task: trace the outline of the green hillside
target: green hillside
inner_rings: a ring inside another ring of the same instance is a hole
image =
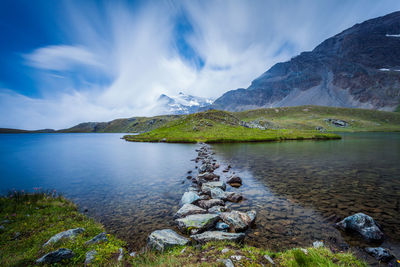
[[[180,119],[172,121],[161,127],[151,131],[137,135],[128,135],[124,137],[126,141],[145,142],[181,142],[185,143],[204,142],[210,143],[225,142],[248,142],[271,141],[317,139],[339,139],[341,136],[330,133],[323,133],[313,130],[285,129],[272,129],[264,130],[257,128],[250,128],[246,125],[232,113],[224,111],[214,110],[201,112],[185,116]]]

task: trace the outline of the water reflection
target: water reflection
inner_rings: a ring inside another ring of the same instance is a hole
[[[342,234],[332,226],[336,221],[357,212],[361,211],[372,216],[380,223],[388,238],[384,245],[399,252],[400,232],[400,211],[399,207],[400,195],[400,134],[349,134],[342,140],[323,142],[314,142],[310,141],[296,142],[218,145],[213,146],[221,162],[234,166],[238,174],[245,178],[244,186],[240,189],[249,199],[236,206],[244,210],[257,207],[258,214],[256,227],[249,235],[248,242],[256,245],[269,246],[275,248],[310,245],[314,240],[324,240],[339,248],[345,244],[365,246],[356,238]]]

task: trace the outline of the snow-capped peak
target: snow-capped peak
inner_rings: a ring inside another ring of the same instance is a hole
[[[158,101],[163,113],[166,114],[188,114],[196,112],[200,109],[199,108],[205,107],[213,103],[213,99],[209,98],[198,97],[196,96],[188,95],[180,91],[177,96],[168,96],[164,94],[160,96]]]

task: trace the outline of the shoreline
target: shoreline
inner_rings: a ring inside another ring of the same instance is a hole
[[[175,244],[160,250],[150,250],[149,247],[153,247],[149,236],[147,248],[143,248],[139,251],[127,251],[126,243],[113,235],[107,234],[103,226],[79,212],[75,204],[61,196],[57,195],[52,192],[38,192],[31,194],[15,192],[14,196],[10,198],[0,198],[2,210],[0,220],[3,227],[2,232],[7,238],[0,243],[1,256],[12,261],[6,264],[15,265],[22,262],[26,265],[32,265],[47,255],[64,249],[70,250],[73,256],[61,260],[60,263],[72,266],[82,266],[89,259],[88,265],[101,266],[113,265],[118,266],[157,266],[161,265],[168,266],[233,266],[229,263],[247,266],[269,265],[286,266],[304,263],[308,266],[332,264],[341,264],[349,266],[367,266],[365,263],[355,258],[351,251],[345,252],[332,251],[321,242],[316,242],[313,246],[305,248],[285,249],[279,252],[275,252],[247,245],[243,242],[232,242],[232,240],[219,240],[195,241],[193,235],[200,235],[205,228],[201,231],[186,225],[182,229],[190,232],[192,240],[183,245]],[[64,231],[80,229],[85,229],[72,238],[65,238],[47,247],[42,246],[47,242]],[[214,152],[205,153],[200,149],[196,149],[198,156],[195,160],[198,164],[205,160],[216,168],[218,164],[214,158],[209,158]],[[89,245],[86,243],[102,235],[106,235],[106,240],[102,239],[97,243]],[[210,182],[202,171],[206,183]],[[32,233],[40,237],[32,239]],[[3,223],[6,215],[8,222]],[[215,226],[208,225],[206,230]],[[210,147],[207,145],[199,144],[204,147]],[[196,188],[201,191],[203,186]],[[54,220],[59,222],[54,226]],[[31,228],[25,226],[32,224]],[[25,250],[29,250],[28,255]]]

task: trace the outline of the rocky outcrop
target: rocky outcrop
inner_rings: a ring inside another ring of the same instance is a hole
[[[233,211],[229,212],[224,212],[219,215],[222,220],[229,225],[231,230],[237,232],[241,232],[246,230],[254,221],[256,217],[256,212],[254,211],[250,211],[246,213],[238,211]]]
[[[186,217],[182,218],[176,220],[179,229],[184,233],[189,233],[193,234],[201,232],[209,229],[214,227],[216,223],[219,219],[219,216],[216,214],[197,214],[193,215],[190,215]]]
[[[55,243],[62,239],[71,239],[75,237],[75,236],[84,232],[86,230],[83,228],[76,228],[74,229],[70,229],[59,233],[51,237],[43,246],[46,246],[50,244]]]
[[[285,106],[314,105],[348,107],[374,109],[392,111],[399,105],[400,97],[400,49],[400,38],[394,36],[399,35],[400,23],[400,12],[395,12],[385,16],[372,19],[356,25],[324,41],[311,52],[304,52],[288,61],[283,63],[277,63],[266,72],[252,82],[248,88],[229,91],[214,101],[210,108],[237,111],[267,107],[281,107]]]
[[[369,247],[365,248],[365,250],[366,252],[374,257],[379,261],[386,262],[388,262],[394,258],[394,257],[389,250],[381,247]]]
[[[336,226],[343,230],[356,233],[360,235],[367,241],[372,242],[378,242],[383,240],[384,235],[377,224],[373,218],[363,213],[358,213],[351,216],[347,217],[343,220],[337,223]]]
[[[175,213],[174,217],[175,219],[185,217],[189,215],[199,214],[203,214],[207,213],[207,210],[204,209],[199,207],[192,204],[185,204]]]
[[[110,241],[108,240],[106,232],[102,232],[104,233],[101,233],[96,236],[90,240],[85,243],[85,244],[89,245],[98,243],[102,242],[106,242]]]
[[[61,248],[57,250],[49,253],[40,258],[36,261],[36,263],[51,264],[57,263],[62,261],[63,260],[69,259],[75,256],[71,249]]]
[[[88,251],[85,256],[85,263],[84,261],[85,265],[91,264],[90,263],[94,260],[96,255],[97,255],[97,251],[95,250],[90,250],[92,251]]]
[[[164,229],[162,230],[157,230],[151,233],[148,238],[147,245],[149,248],[154,249],[161,251],[176,246],[180,246],[188,244],[189,240],[189,239],[182,236],[178,234],[174,231],[170,229]]]
[[[243,233],[228,233],[220,231],[208,231],[201,234],[192,235],[191,238],[197,242],[202,243],[213,241],[226,241],[241,242],[245,239],[245,234]]]

